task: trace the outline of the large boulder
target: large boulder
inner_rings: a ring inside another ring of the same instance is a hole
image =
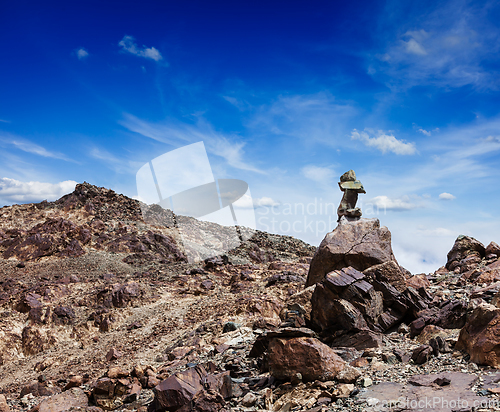
[[[481,261],[481,259],[485,257],[485,248],[482,243],[471,237],[463,235],[457,236],[457,238],[452,248],[447,255],[446,269],[453,271],[458,268],[459,268],[461,274],[476,267]]]
[[[409,319],[413,318],[421,311],[427,309],[432,298],[422,287],[418,291],[410,287],[400,292],[390,284],[376,278],[367,276],[352,267],[348,267],[340,270],[335,270],[327,274],[321,282],[317,284],[311,299],[311,326],[323,335],[337,336],[347,333],[351,334],[365,330],[370,330],[376,332],[384,332],[399,323],[405,316]]]
[[[465,350],[470,356],[470,360],[475,363],[485,365],[489,365],[496,368],[500,367],[500,308],[486,303],[481,303],[473,310],[472,314],[468,317],[465,325],[461,331],[455,349],[460,350]]]
[[[333,271],[327,274],[321,283],[317,285],[311,300],[312,307],[311,318],[313,326],[323,332],[329,330],[333,332],[337,330],[368,330],[368,323],[373,324],[383,310],[382,293],[377,291],[368,283],[364,279],[364,274],[350,267],[342,270]]]
[[[346,367],[346,363],[337,355],[333,349],[314,338],[306,337],[298,337],[289,339],[274,339],[270,341],[268,354],[269,368],[271,375],[278,379],[284,380],[294,378],[300,373],[304,381],[316,381],[314,380],[328,381],[333,379]]]
[[[363,271],[373,266],[383,264],[390,261],[395,261],[391,245],[391,232],[385,227],[381,227],[378,218],[369,219],[349,220],[343,217],[336,228],[324,238],[312,259],[308,275],[306,286],[314,285],[322,280],[327,273],[350,266],[359,271]]]
[[[38,410],[41,412],[60,412],[67,411],[73,408],[84,408],[88,406],[88,399],[84,391],[80,388],[75,387],[68,390],[59,394],[54,395],[42,401],[39,405]]]
[[[176,410],[189,403],[197,393],[203,390],[202,380],[207,374],[203,367],[197,366],[175,374],[162,381],[154,388],[155,400],[155,410],[164,411]]]

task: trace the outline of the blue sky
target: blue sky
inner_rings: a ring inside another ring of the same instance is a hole
[[[37,2],[19,1],[0,4],[0,35],[2,39],[0,75],[0,205],[54,199],[74,189],[75,182],[87,181],[132,196],[137,196],[135,175],[142,165],[165,152],[203,140],[216,178],[237,178],[248,182],[254,199],[257,227],[319,243],[328,229],[333,229],[336,215],[321,214],[314,204],[338,203],[342,195],[336,184],[341,173],[353,168],[368,193],[359,198],[366,217],[377,217],[393,232],[393,248],[400,263],[416,273],[435,270],[444,262],[457,234],[469,234],[488,244],[492,239],[500,244],[499,194],[500,114],[500,4],[496,2],[435,1],[407,2],[266,1],[238,2],[219,1],[109,2]]]

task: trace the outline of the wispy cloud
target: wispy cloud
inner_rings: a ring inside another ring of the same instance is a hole
[[[330,184],[335,178],[336,174],[332,167],[322,167],[314,165],[309,165],[301,168],[301,173],[307,178],[316,182],[323,184]]]
[[[250,171],[263,174],[264,171],[250,164],[244,160],[244,150],[245,143],[239,141],[236,136],[225,135],[214,130],[210,124],[200,119],[195,126],[183,123],[166,122],[162,123],[153,123],[142,120],[130,114],[124,114],[124,120],[118,122],[131,131],[135,132],[157,141],[177,146],[203,141],[207,149],[210,153],[221,157],[225,159],[228,165],[238,169]]]
[[[125,35],[122,40],[118,43],[122,50],[140,57],[145,57],[143,58],[151,59],[157,62],[163,59],[161,53],[154,47],[149,47],[144,46],[140,47],[136,44],[134,36]]]
[[[392,37],[386,38],[386,47],[376,55],[369,68],[369,74],[376,76],[385,76],[384,81],[392,88],[407,88],[422,84],[432,84],[442,87],[460,87],[466,85],[472,85],[482,89],[499,87],[498,75],[498,52],[500,48],[500,28],[489,21],[494,7],[492,1],[481,4],[458,1],[449,1],[445,2],[437,2],[435,8],[422,7],[417,14],[406,15],[407,10],[402,7],[400,2],[388,2],[387,12],[383,14],[384,28],[388,24],[395,28]],[[403,27],[401,23],[401,13],[405,13]]]
[[[376,208],[385,210],[398,211],[405,211],[423,207],[422,203],[418,202],[412,201],[409,196],[405,196],[398,198],[392,198],[384,195],[372,198],[369,202],[373,204]]]
[[[417,131],[427,136],[431,136],[432,133],[431,132],[421,128],[420,127]]]
[[[76,55],[79,60],[85,60],[89,55],[88,51],[87,50],[83,48],[80,48],[76,50]]]
[[[24,182],[8,178],[0,178],[0,201],[6,204],[18,202],[24,203],[29,202],[36,202],[44,200],[54,201],[65,194],[69,193],[74,190],[77,182],[69,180],[53,184],[54,183],[47,183],[34,181]]]
[[[0,118],[0,122],[7,123],[11,123],[9,120],[1,119]]]
[[[90,150],[89,155],[93,158],[99,160],[109,168],[117,173],[124,174],[135,174],[142,165],[142,163],[137,161],[132,161],[128,159],[119,158],[108,151],[102,148],[96,147],[98,146],[93,146]]]
[[[445,228],[441,227],[431,228],[427,228],[421,225],[417,227],[417,231],[421,234],[422,234],[435,237],[435,236],[440,237],[456,237],[459,233],[455,231]]]
[[[346,145],[344,136],[351,129],[349,125],[357,113],[357,109],[352,103],[339,100],[328,93],[322,92],[317,94],[285,96],[280,96],[270,104],[263,105],[257,109],[251,121],[247,125],[255,134],[300,139],[308,144],[318,142],[334,147]]]
[[[0,134],[0,145],[9,145],[14,147],[25,152],[35,154],[44,157],[59,159],[67,161],[73,161],[65,156],[64,154],[57,152],[50,151],[41,146],[23,138],[9,134]]]
[[[443,200],[447,201],[456,199],[457,198],[453,195],[449,193],[445,192],[444,192],[440,194],[439,197],[440,200]]]
[[[407,143],[401,140],[398,140],[394,135],[389,132],[377,131],[376,136],[370,137],[366,129],[360,132],[355,129],[351,133],[351,139],[362,141],[366,146],[375,148],[379,150],[383,153],[391,152],[398,155],[411,155],[416,153],[417,151],[414,143]]]

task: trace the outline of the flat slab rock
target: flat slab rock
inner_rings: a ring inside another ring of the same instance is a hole
[[[459,372],[444,373],[413,376],[407,384],[384,382],[369,388],[360,394],[358,399],[367,402],[365,412],[386,411],[417,411],[463,412],[476,410],[480,408],[488,408],[488,402],[492,403],[495,399],[476,395],[471,388],[478,379],[477,376]]]

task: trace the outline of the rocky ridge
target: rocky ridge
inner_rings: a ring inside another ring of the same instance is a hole
[[[258,231],[224,256],[188,264],[176,226],[177,219],[189,219],[155,207],[145,208],[145,220],[139,202],[109,190],[84,183],[58,201],[0,208],[0,410],[64,411],[74,407],[80,410],[236,411],[269,410],[274,411],[389,410],[399,399],[398,410],[413,410],[411,402],[441,396],[441,410],[457,410],[449,404],[459,395],[467,410],[494,410],[500,383],[497,360],[500,311],[500,247],[493,242],[487,247],[471,237],[460,236],[449,253],[447,265],[432,274],[412,275],[398,264],[390,246],[390,232],[374,219],[350,221],[343,217],[337,229],[327,235],[317,250],[301,241]],[[225,230],[213,224],[200,223],[206,232]]]

